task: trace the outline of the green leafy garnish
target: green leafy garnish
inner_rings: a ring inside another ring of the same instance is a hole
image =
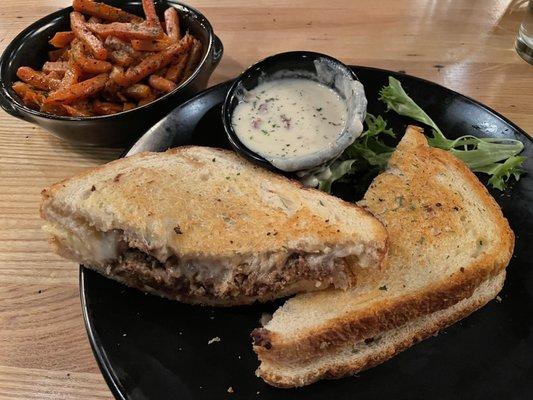
[[[386,121],[380,116],[376,117],[367,113],[365,120],[367,128],[343,153],[338,161],[333,162],[330,167],[331,173],[329,177],[322,179],[319,178],[319,189],[330,193],[333,182],[343,179],[347,175],[352,175],[357,172],[364,172],[369,176],[384,169],[394,149],[384,144],[381,140],[381,135],[387,135],[394,138],[395,136],[394,132],[386,126]]]
[[[332,184],[339,179],[345,175],[350,171],[355,160],[345,160],[343,161],[334,161],[329,167],[331,172],[330,176],[326,178],[322,179],[319,178],[319,184],[318,188],[323,191],[330,193]]]
[[[388,146],[383,143],[380,135],[387,135],[394,138],[396,137],[392,129],[387,128],[385,120],[380,116],[376,117],[368,113],[365,119],[367,126],[367,130],[363,132],[359,138],[355,140],[353,144],[348,147],[343,154],[343,157],[356,160],[360,164],[364,161],[372,166],[376,166],[383,169],[386,165],[390,156],[395,149]]]
[[[454,140],[447,139],[435,123],[407,94],[398,80],[389,76],[389,85],[382,88],[379,94],[379,99],[387,105],[387,111],[392,110],[401,115],[408,117],[432,127],[432,135],[427,142],[432,146],[449,151],[464,162],[471,170],[488,174],[490,178],[488,184],[495,188],[504,190],[507,182],[512,175],[517,181],[523,171],[519,168],[524,161],[525,157],[516,157],[523,149],[523,143],[516,139],[482,138],[466,135]]]
[[[478,168],[473,171],[486,173],[492,176],[487,182],[497,189],[504,190],[507,182],[512,175],[517,182],[519,180],[521,175],[524,171],[520,167],[525,160],[525,157],[517,156],[512,156],[502,163],[494,163],[488,166]]]

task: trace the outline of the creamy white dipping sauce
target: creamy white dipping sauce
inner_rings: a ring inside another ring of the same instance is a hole
[[[346,104],[336,91],[325,85],[310,79],[300,78],[281,78],[264,82],[248,92],[235,108],[232,115],[232,127],[241,142],[249,149],[263,156],[280,157],[296,157],[315,153],[332,145],[339,137],[346,126],[347,114]]]

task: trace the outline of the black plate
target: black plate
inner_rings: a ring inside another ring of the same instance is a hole
[[[268,386],[253,375],[258,363],[251,347],[250,331],[257,326],[262,312],[273,310],[281,303],[224,309],[189,306],[157,298],[123,286],[83,268],[80,273],[82,303],[90,341],[105,378],[117,399],[215,399],[222,398],[247,399],[395,399],[530,399],[533,392],[533,229],[533,194],[532,141],[515,125],[481,104],[433,83],[409,76],[371,68],[353,67],[365,86],[369,100],[369,113],[383,113],[383,107],[377,100],[376,92],[386,83],[388,74],[397,77],[409,93],[450,137],[467,134],[516,138],[524,141],[527,173],[522,180],[504,193],[493,192],[516,234],[516,247],[500,302],[494,301],[460,322],[381,365],[356,376],[335,381],[324,381],[301,389],[285,390]],[[169,147],[190,144],[229,147],[220,119],[221,104],[231,81],[212,88],[176,109],[141,138],[128,154],[146,150],[160,151]],[[390,113],[386,116],[397,132],[402,132],[408,120]],[[208,345],[208,340],[220,336],[221,342]],[[226,392],[230,386],[235,390],[231,395]]]

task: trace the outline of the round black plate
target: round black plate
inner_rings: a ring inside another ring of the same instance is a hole
[[[224,309],[190,306],[165,300],[130,289],[83,268],[80,272],[82,305],[90,341],[101,369],[114,395],[119,399],[214,399],[223,398],[246,399],[359,399],[527,399],[533,394],[533,236],[533,143],[518,127],[488,108],[468,98],[433,83],[409,76],[372,68],[354,67],[356,73],[365,86],[371,113],[380,114],[385,111],[377,99],[377,92],[386,83],[388,74],[398,78],[415,101],[423,107],[450,138],[466,134],[518,138],[524,142],[527,175],[504,193],[492,191],[517,236],[515,254],[508,268],[508,276],[499,301],[493,301],[469,317],[379,366],[355,376],[335,381],[323,381],[301,389],[287,390],[271,388],[253,374],[259,362],[252,350],[249,334],[257,326],[262,312],[271,312],[281,303]],[[221,104],[231,81],[212,88],[179,107],[157,124],[136,143],[128,154],[146,150],[161,151],[171,147],[187,144],[229,147],[220,118]],[[389,112],[386,117],[399,134],[409,121]],[[208,346],[208,340],[218,336],[221,340]],[[229,387],[233,388],[234,394],[226,393]]]

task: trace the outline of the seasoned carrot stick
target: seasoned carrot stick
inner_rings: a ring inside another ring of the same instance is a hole
[[[201,42],[196,39],[193,39],[194,41],[188,62],[186,66],[183,78],[185,79],[192,74],[199,63],[202,55],[202,46]]]
[[[94,114],[99,115],[105,115],[117,113],[123,111],[123,107],[121,104],[110,102],[105,102],[97,100],[95,100],[92,104],[92,110]]]
[[[78,107],[66,104],[63,104],[62,107],[64,108],[68,115],[75,117],[84,117],[91,116],[91,113],[86,110],[79,108]]]
[[[48,103],[45,101],[41,106],[39,110],[42,112],[55,115],[68,115],[68,113],[65,109],[62,104],[54,103]]]
[[[182,40],[163,51],[156,53],[145,58],[137,65],[128,69],[125,74],[125,78],[122,82],[118,82],[120,85],[125,86],[138,82],[147,76],[155,72],[161,68],[167,65],[173,60],[175,56],[188,50],[192,44],[192,38],[190,35],[186,35]]]
[[[135,58],[128,54],[122,51],[115,50],[115,51],[108,52],[108,57],[109,59],[112,63],[122,67],[129,67],[135,60]]]
[[[66,61],[56,61],[54,62],[49,61],[45,62],[42,68],[42,71],[46,73],[54,72],[58,72],[65,73],[65,72],[68,68],[68,62]]]
[[[60,84],[60,80],[51,78],[42,72],[36,71],[29,67],[19,67],[17,71],[17,77],[26,83],[38,89],[47,90],[53,90],[58,88]]]
[[[94,57],[100,60],[105,60],[107,57],[107,51],[103,45],[102,41],[97,37],[89,30],[85,21],[83,15],[75,11],[70,14],[71,27],[77,38],[81,40],[91,51],[93,53]]]
[[[69,62],[69,65],[61,82],[60,87],[63,88],[68,87],[78,82],[80,78],[82,72],[80,67],[75,63],[73,62]]]
[[[22,100],[24,104],[31,108],[35,108],[39,109],[43,103],[45,99],[44,95],[35,91],[28,85],[22,82],[15,82],[12,86],[13,89]]]
[[[142,4],[144,12],[146,17],[147,23],[151,26],[155,27],[161,31],[162,33],[162,27],[159,20],[155,7],[153,0],[142,0]]]
[[[173,82],[160,76],[156,75],[151,75],[148,80],[149,84],[155,89],[166,93],[170,92],[175,89],[176,89],[177,85]]]
[[[52,79],[56,79],[60,80],[63,78],[64,74],[64,72],[58,71],[52,71],[45,74]]]
[[[164,14],[165,20],[166,33],[171,40],[175,42],[179,41],[180,37],[180,31],[179,18],[177,10],[173,7],[169,7],[169,8],[165,10]]]
[[[49,43],[53,46],[57,48],[62,48],[66,46],[73,40],[75,36],[74,32],[70,31],[59,31],[61,32],[56,32],[53,37],[49,40]]]
[[[182,80],[185,70],[187,64],[189,59],[190,53],[188,52],[183,54],[179,59],[169,66],[165,76],[167,79],[173,82],[178,83]]]
[[[84,98],[94,95],[103,89],[108,79],[108,74],[101,74],[86,80],[58,90],[51,93],[46,100],[45,103],[59,103],[57,102],[71,103]]]
[[[112,68],[112,64],[106,61],[98,60],[90,58],[85,56],[84,49],[84,45],[78,38],[72,42],[71,53],[71,57],[74,62],[79,65],[82,70],[89,73],[99,74],[100,73],[109,72]]]
[[[141,100],[149,97],[153,94],[149,86],[142,84],[133,84],[125,89],[124,92],[127,96],[133,99],[137,100]]]
[[[48,54],[50,61],[54,62],[55,61],[62,60],[66,57],[66,53],[68,53],[68,51],[69,47],[65,47],[55,50],[49,51]]]
[[[155,39],[161,36],[161,31],[156,28],[144,24],[130,23],[113,22],[108,24],[98,24],[92,23],[86,25],[90,30],[104,38],[111,36],[126,40],[137,39]]]
[[[138,106],[141,106],[149,103],[155,100],[156,99],[156,95],[152,93],[151,92],[150,96],[146,97],[147,98],[142,99],[138,102]]]
[[[125,86],[127,86],[127,83],[124,70],[122,67],[115,65],[112,69],[109,76],[111,82],[108,82],[108,87],[111,83],[114,83],[113,87],[116,87],[116,85]]]
[[[130,102],[124,102],[123,105],[123,111],[131,110],[131,109],[135,108],[135,104]]]
[[[84,14],[100,18],[108,21],[127,22],[141,22],[142,18],[138,16],[134,15],[115,7],[102,3],[95,2],[92,0],[73,0],[73,9]]]
[[[131,45],[126,41],[124,41],[114,36],[109,36],[105,38],[104,46],[109,50],[114,50],[123,51],[129,54],[134,55],[135,51]]]
[[[83,57],[76,59],[76,63],[78,63],[82,69],[84,71],[89,73],[96,74],[108,72],[112,69],[112,64],[106,61],[104,61]]]
[[[160,51],[164,50],[174,43],[166,37],[161,38],[152,40],[148,40],[132,39],[131,44],[133,49],[139,51],[149,51],[153,52]]]
[[[119,66],[124,67],[128,67],[133,64],[139,55],[132,47],[130,44],[116,37],[112,36],[108,36],[105,41],[104,45],[108,51],[108,57],[111,62]]]

